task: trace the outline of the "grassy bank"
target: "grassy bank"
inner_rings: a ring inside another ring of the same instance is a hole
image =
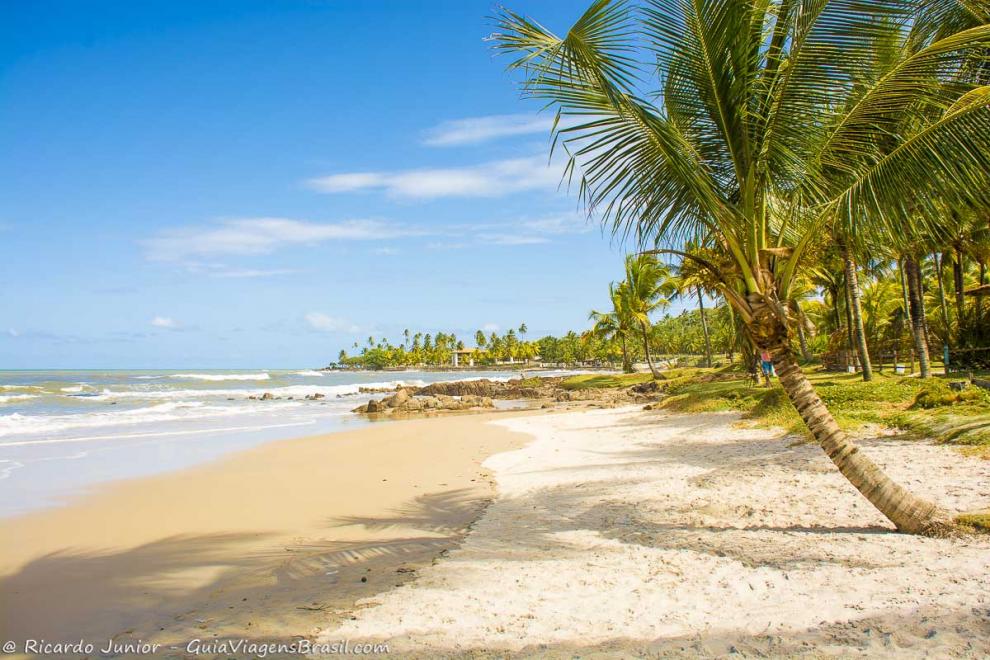
[[[878,425],[956,445],[965,453],[990,459],[990,392],[971,385],[961,392],[951,390],[949,382],[956,379],[934,378],[928,381],[896,375],[876,374],[873,382],[864,383],[859,375],[809,371],[808,376],[842,428],[856,432],[869,425]],[[680,369],[665,372],[661,385],[667,395],[659,405],[663,409],[679,412],[738,411],[758,425],[782,427],[792,432],[808,435],[802,423],[779,384],[769,389],[752,385],[745,375],[730,369]],[[587,375],[574,377],[563,382],[566,389],[584,389],[595,387],[625,387],[651,380],[648,374],[612,376]]]

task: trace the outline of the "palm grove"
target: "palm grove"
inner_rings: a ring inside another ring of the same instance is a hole
[[[872,284],[901,280],[908,301],[900,322],[910,324],[913,348],[923,376],[929,376],[933,334],[958,342],[980,340],[981,297],[967,305],[965,289],[972,262],[985,263],[990,163],[990,10],[985,0],[658,0],[638,2],[597,0],[562,38],[525,16],[503,9],[493,39],[523,78],[523,95],[551,107],[567,122],[555,122],[554,147],[569,154],[568,177],[577,181],[580,197],[616,233],[633,240],[642,252],[678,259],[724,300],[752,345],[772,355],[782,387],[818,443],[845,477],[902,532],[939,534],[954,528],[948,512],[897,485],[844,435],[799,366],[796,353],[813,314],[841,309],[866,378],[871,371],[864,297],[875,297],[873,338],[894,294],[860,285],[865,269],[875,269]],[[938,288],[942,330],[929,323],[924,291]],[[620,284],[612,295],[634,325],[648,310],[629,308]],[[801,302],[815,287],[827,293],[824,311]],[[951,269],[955,317],[946,297],[945,269]],[[979,264],[978,285],[985,281],[985,268]]]

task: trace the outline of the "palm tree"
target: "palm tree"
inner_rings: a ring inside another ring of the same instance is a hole
[[[475,334],[475,340],[477,348],[480,350],[484,349],[486,345],[486,336],[482,330],[478,330]]]
[[[902,261],[907,290],[910,323],[915,349],[918,359],[921,379],[931,378],[930,352],[926,322],[926,312],[924,304],[924,296],[922,288],[921,268],[917,257],[910,255],[905,255]]]
[[[712,368],[712,348],[708,321],[704,303],[704,293],[716,288],[710,283],[711,276],[707,270],[695,267],[695,262],[690,260],[682,260],[677,276],[672,280],[677,296],[685,297],[693,294],[697,296],[698,307],[703,333],[705,352],[705,367]],[[700,249],[693,245],[685,245],[685,252],[699,253]]]
[[[609,286],[609,295],[612,306],[612,310],[608,312],[591,311],[588,318],[594,322],[592,331],[596,336],[607,342],[618,341],[621,349],[623,371],[628,374],[633,372],[632,361],[628,350],[627,343],[631,328],[631,323],[621,296],[620,287],[613,282]]]
[[[842,256],[846,291],[848,302],[847,307],[853,341],[860,363],[863,381],[869,382],[873,379],[872,365],[868,348],[863,320],[862,302],[861,301],[862,295],[857,272],[857,262],[847,241],[840,239],[836,241]]]
[[[625,279],[618,287],[621,303],[627,315],[641,330],[645,356],[653,377],[657,379],[661,376],[653,361],[650,343],[651,314],[658,310],[668,307],[670,303],[670,298],[675,292],[670,271],[666,265],[660,263],[653,254],[627,255],[625,262]]]
[[[737,0],[596,0],[562,39],[521,15],[502,9],[495,46],[516,56],[510,68],[524,72],[524,95],[552,106],[571,121],[554,123],[554,144],[570,152],[567,176],[580,178],[580,195],[617,233],[682,255],[685,239],[713,244],[732,261],[728,270],[701,263],[719,278],[719,291],[740,318],[756,347],[771,352],[783,389],[824,451],[851,483],[902,531],[938,534],[954,524],[947,512],[901,488],[847,438],[798,365],[790,345],[793,322],[787,310],[792,286],[810,250],[827,235],[838,233],[857,243],[873,236],[937,235],[941,206],[990,208],[990,90],[953,75],[983,55],[990,44],[987,10],[981,5],[940,0],[873,0],[866,2],[775,0],[744,2]]]

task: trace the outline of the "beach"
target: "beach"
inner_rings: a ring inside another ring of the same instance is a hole
[[[737,414],[670,415],[630,408],[530,416],[493,423],[536,438],[523,448],[493,456],[484,465],[494,473],[500,493],[460,546],[408,584],[362,602],[354,617],[326,630],[319,639],[386,640],[401,657],[731,657],[740,652],[746,657],[985,657],[990,651],[990,537],[939,539],[900,534],[837,472],[816,444],[797,444],[779,432],[742,426]],[[863,438],[862,448],[903,485],[956,511],[977,508],[990,501],[990,461],[963,458],[951,448],[888,438]]]
[[[431,370],[378,371],[291,369],[183,370],[0,370],[0,518],[62,504],[106,482],[159,474],[187,468],[275,440],[305,437],[364,427],[368,421],[350,412],[353,408],[400,386],[421,386],[453,379],[505,381],[520,377],[518,373],[489,370],[461,370],[456,372]],[[555,372],[532,370],[533,375]]]
[[[5,540],[0,553],[0,637],[6,639],[91,640],[100,647],[107,639],[156,641],[166,645],[199,638],[232,637],[282,641],[313,635],[360,599],[403,583],[442,552],[455,546],[495,493],[489,472],[480,465],[488,456],[523,445],[526,436],[484,422],[497,413],[382,423],[360,430],[269,443],[187,469],[103,485],[65,505],[0,520],[0,534]]]
[[[631,656],[718,657],[740,653],[759,656],[980,657],[990,652],[990,536],[937,539],[900,534],[835,471],[817,446],[742,422],[733,412],[684,415],[574,401],[546,411],[508,411],[383,422],[350,432],[268,443],[194,468],[106,485],[68,505],[3,520],[2,562],[3,636],[8,639],[148,641],[163,644],[162,654],[182,657],[192,641],[249,639],[256,643],[377,644],[399,657],[627,657]],[[863,449],[898,481],[953,510],[970,510],[990,502],[990,464],[927,442],[882,437],[861,439]]]

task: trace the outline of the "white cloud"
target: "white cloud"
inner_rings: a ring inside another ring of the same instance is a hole
[[[323,332],[332,332],[357,333],[361,331],[360,327],[343,319],[333,317],[321,312],[310,312],[305,315],[306,322],[315,330]]]
[[[594,223],[584,214],[575,212],[555,214],[528,220],[522,220],[519,225],[524,229],[538,234],[549,235],[557,235],[590,232],[594,227]]]
[[[493,323],[487,323],[482,326],[483,331],[488,332],[500,332],[500,325]]]
[[[391,247],[383,247],[373,250],[374,254],[384,256],[393,256],[399,254],[399,250],[395,248]]]
[[[479,239],[483,242],[490,244],[504,246],[514,246],[543,244],[549,242],[549,239],[541,236],[530,236],[510,234],[480,234]]]
[[[19,331],[14,328],[10,328],[7,330],[7,334],[11,337],[15,338],[20,336],[20,335]]]
[[[236,268],[220,263],[187,262],[184,266],[189,273],[198,274],[204,274],[210,277],[225,279],[248,279],[279,276],[300,272],[292,269],[272,269]]]
[[[517,192],[540,189],[553,190],[560,184],[564,166],[559,163],[549,164],[544,156],[530,157],[500,160],[457,168],[428,168],[386,172],[344,173],[310,179],[306,183],[311,189],[324,193],[339,193],[363,191],[382,191],[393,197],[416,199],[432,199],[446,197],[497,197]]]
[[[178,325],[175,320],[169,317],[160,316],[156,316],[149,322],[153,327],[167,329],[174,329],[178,327]]]
[[[259,278],[291,274],[299,271],[288,269],[222,269],[211,273],[212,277],[234,279]]]
[[[426,248],[433,250],[456,250],[468,247],[468,244],[463,242],[434,242],[428,244]]]
[[[261,217],[224,220],[211,226],[178,228],[164,231],[152,238],[143,241],[149,258],[164,261],[178,261],[192,257],[220,255],[250,255],[267,254],[279,248],[295,245],[311,245],[334,240],[377,240],[419,233],[373,220],[351,220],[335,223],[321,223],[284,218]]]
[[[549,134],[553,126],[554,117],[550,115],[522,114],[507,114],[476,117],[445,121],[424,133],[423,144],[430,146],[455,146],[481,143],[504,137],[534,134]]]

